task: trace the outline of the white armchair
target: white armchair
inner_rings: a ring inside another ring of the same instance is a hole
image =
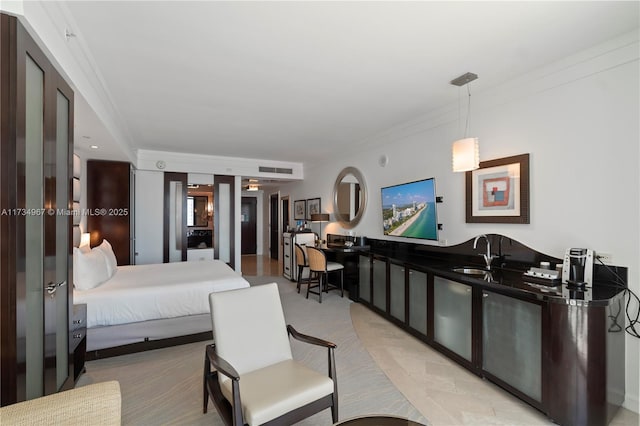
[[[213,326],[214,344],[206,347],[204,371],[204,397],[203,410],[206,414],[209,395],[226,425],[289,425],[327,408],[331,408],[332,422],[336,423],[338,419],[338,398],[333,343],[298,333],[290,325],[286,327],[277,285],[274,283],[237,290],[213,293],[209,295]],[[328,376],[319,373],[292,359],[289,336],[301,341],[328,348]]]

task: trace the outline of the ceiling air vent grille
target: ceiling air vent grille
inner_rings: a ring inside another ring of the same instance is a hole
[[[271,173],[288,174],[293,174],[293,169],[291,168],[279,168],[273,167],[259,166],[259,172]]]

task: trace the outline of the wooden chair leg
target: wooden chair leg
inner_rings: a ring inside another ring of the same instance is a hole
[[[311,271],[309,271],[309,277],[308,281],[307,286],[306,298],[308,299],[311,286],[311,280],[313,272]]]
[[[298,267],[297,287],[297,292],[300,293],[301,283],[303,267],[300,264]]]
[[[207,378],[210,373],[210,362],[205,351],[204,371],[203,378],[203,413],[206,414],[208,409],[208,405],[209,397],[207,385]]]
[[[344,297],[344,288],[343,271],[341,268],[340,273],[340,279],[341,293],[341,297]]]

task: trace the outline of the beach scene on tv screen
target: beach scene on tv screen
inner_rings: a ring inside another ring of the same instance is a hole
[[[437,240],[437,217],[436,212],[434,180],[429,179],[390,187],[382,188],[382,202],[384,235]]]

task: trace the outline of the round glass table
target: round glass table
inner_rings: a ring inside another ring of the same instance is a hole
[[[375,415],[370,416],[366,416],[349,419],[336,423],[336,425],[343,426],[426,426],[422,424],[405,418],[391,416]]]

